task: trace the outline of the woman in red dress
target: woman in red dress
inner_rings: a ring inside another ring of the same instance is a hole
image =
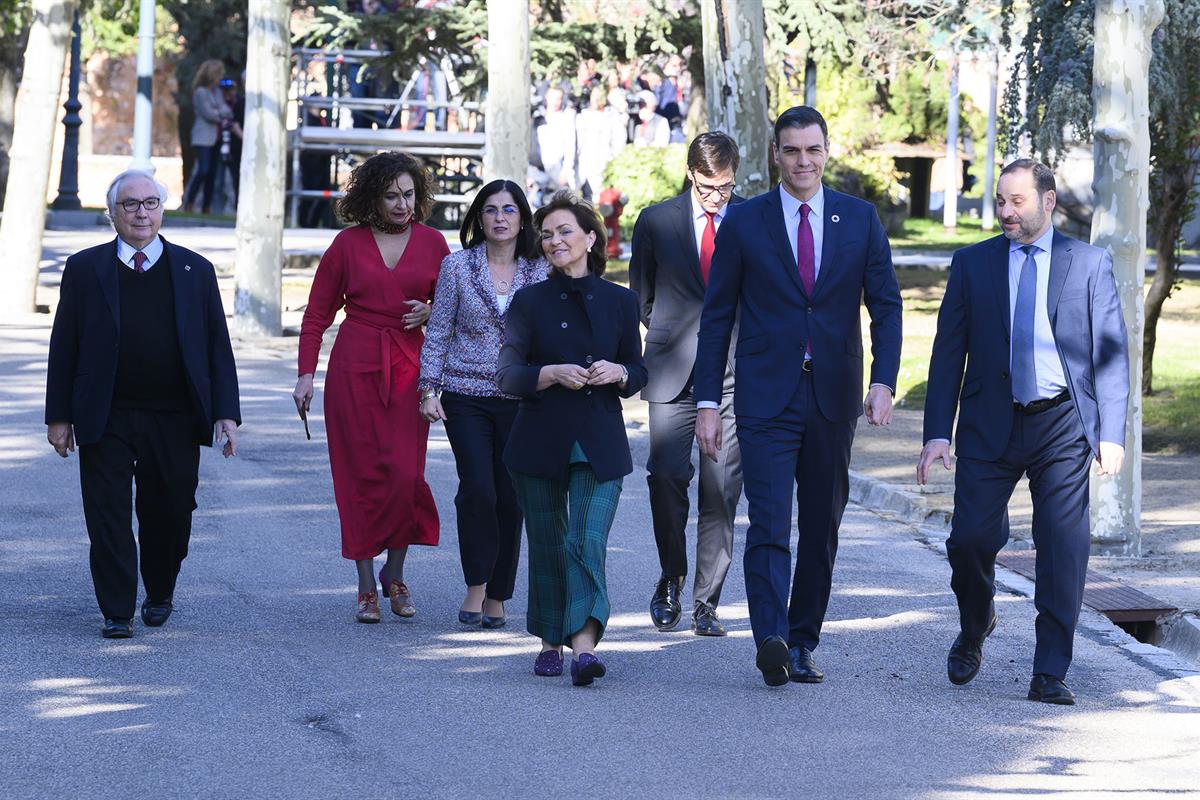
[[[329,359],[325,388],[325,419],[334,492],[341,523],[342,556],[356,562],[358,577],[358,622],[380,622],[374,558],[386,550],[387,558],[378,579],[395,615],[411,617],[416,611],[404,578],[404,564],[408,545],[438,545],[439,523],[435,502],[424,475],[429,423],[420,415],[417,386],[423,331],[441,262],[450,251],[441,233],[422,224],[432,207],[432,178],[419,161],[403,153],[389,152],[375,155],[353,170],[345,197],[338,202],[338,215],[353,226],[341,231],[324,254],[315,274],[301,328],[297,385],[293,395],[299,413],[306,414],[313,396],[313,379],[324,333],[342,307],[346,312]]]

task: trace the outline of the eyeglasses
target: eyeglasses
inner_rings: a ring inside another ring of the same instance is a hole
[[[509,204],[500,207],[486,206],[482,209],[482,215],[491,217],[510,216],[518,215],[518,210],[516,206]]]
[[[160,197],[153,196],[142,199],[136,199],[130,198],[118,203],[126,213],[136,213],[139,207],[143,207],[148,211],[153,211],[159,208],[161,201]]]
[[[718,185],[710,185],[698,182],[693,175],[693,184],[697,192],[704,198],[708,198],[714,195],[723,196],[731,194],[735,187],[735,183],[729,183]]]

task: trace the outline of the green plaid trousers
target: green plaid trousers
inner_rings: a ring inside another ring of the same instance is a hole
[[[579,462],[570,465],[560,478],[549,479],[511,472],[514,487],[524,514],[528,543],[529,589],[527,620],[527,632],[555,645],[570,644],[570,637],[581,630],[589,618],[597,619],[602,637],[610,612],[605,573],[607,540],[615,515],[622,487],[622,478],[599,483],[589,463]]]

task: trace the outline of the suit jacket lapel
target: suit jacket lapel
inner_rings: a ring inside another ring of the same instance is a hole
[[[187,262],[187,258],[181,249],[167,242],[164,237],[163,241],[164,251],[171,273],[175,307],[176,325],[181,344],[185,341],[186,334],[185,325],[187,318],[187,314],[192,298],[192,265]]]
[[[998,308],[1002,321],[1006,343],[1010,342],[1011,334],[1011,318],[1009,288],[1009,241],[1005,236],[1000,236],[996,238],[996,245],[989,268],[993,283],[993,297],[998,299]]]
[[[778,186],[768,191],[765,206],[765,225],[771,237],[780,260],[781,265],[790,276],[793,282],[801,293],[806,295],[799,273],[798,267],[792,255],[791,246],[785,235],[786,230]]]
[[[1053,235],[1048,281],[1047,298],[1047,313],[1052,326],[1056,323],[1058,301],[1066,281],[1073,259],[1071,243],[1068,238],[1055,231]]]
[[[676,217],[677,233],[681,241],[682,252],[686,254],[686,260],[691,274],[703,293],[705,286],[700,268],[699,252],[695,236],[695,232],[690,194],[690,189],[685,193],[676,197],[678,207]]]
[[[814,286],[814,297],[821,292],[822,288],[829,282],[834,271],[833,267],[840,238],[841,226],[838,222],[833,222],[832,218],[839,215],[841,205],[839,193],[826,188],[825,195],[824,213],[821,222],[823,228],[821,262],[821,267]]]
[[[109,307],[115,324],[118,330],[120,329],[120,310],[118,276],[115,266],[117,258],[117,241],[115,237],[110,246],[105,252],[105,257],[97,261],[94,265],[96,276],[106,301]]]

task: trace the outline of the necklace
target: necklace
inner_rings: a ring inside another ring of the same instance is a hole
[[[377,228],[381,233],[388,234],[401,234],[409,230],[412,222],[412,218],[402,224],[395,224],[384,220],[376,214],[376,218],[372,222],[373,226]]]
[[[516,266],[515,262],[507,267],[508,274],[507,278],[499,278],[497,271],[489,261],[488,267],[495,289],[498,294],[507,294],[510,288],[512,279],[513,279]]]

